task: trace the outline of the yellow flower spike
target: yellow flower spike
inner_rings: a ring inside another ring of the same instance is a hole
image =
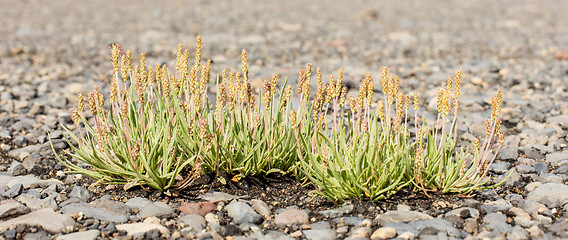
[[[453,89],[453,78],[452,76],[448,76],[450,77],[448,78],[446,87],[448,92],[451,92]]]
[[[345,104],[346,99],[346,95],[347,87],[343,87],[340,95],[340,106],[338,107],[342,108]]]
[[[111,84],[110,95],[110,102],[113,103],[117,102],[118,94],[118,86],[116,80],[113,80]]]
[[[141,53],[140,56],[140,73],[144,72],[146,68],[145,58],[145,54],[143,53]]]
[[[382,67],[381,73],[382,71],[381,81],[383,94],[386,95],[388,94],[389,88],[388,86],[389,82],[387,77],[388,77],[387,69],[386,67]]]
[[[112,57],[113,71],[116,75],[119,70],[119,57],[121,50],[119,45],[115,44],[114,44],[110,47],[112,47]]]
[[[404,96],[404,108],[406,112],[409,108],[409,103],[410,105],[409,100],[409,96],[410,95],[406,94]]]
[[[198,68],[201,62],[202,47],[201,42],[201,36],[197,36],[196,39],[196,50],[195,59],[195,63],[194,65]]]
[[[72,113],[72,119],[75,123],[79,124],[80,122],[80,116],[78,112],[78,109],[77,108],[73,108]]]
[[[132,64],[132,59],[131,52],[129,49],[126,53],[126,63],[127,71],[130,73],[132,73],[133,69]]]
[[[499,131],[498,137],[498,141],[501,146],[505,145],[504,144],[504,134],[500,132]]]
[[[290,122],[292,127],[295,128],[297,123],[297,116],[296,112],[292,109],[290,113]]]
[[[241,57],[241,61],[242,71],[246,82],[248,79],[248,74],[247,57],[247,53],[245,49],[242,49]]]
[[[278,82],[278,76],[275,72],[272,77],[271,88],[271,95],[273,96],[275,95],[278,83],[277,80]]]
[[[304,85],[305,77],[304,69],[300,69],[298,73],[299,76],[298,81],[297,92],[298,96],[302,94],[303,93],[303,89]]]
[[[378,103],[378,110],[377,108],[378,115],[382,122],[383,121],[385,120],[384,109],[384,104],[383,100],[379,100]]]
[[[455,98],[459,98],[460,93],[461,79],[462,70],[458,70],[456,73],[455,82],[454,96]]]
[[[152,67],[148,67],[148,71],[146,81],[145,79],[145,84],[144,89],[145,87],[145,90],[148,85],[152,86],[154,82],[154,78],[153,69]]]
[[[371,105],[374,95],[374,82],[372,81],[371,74],[369,73],[366,78],[368,79],[367,82],[367,86],[366,90],[367,94],[367,102],[368,106],[372,106]]]
[[[489,138],[491,134],[491,126],[492,128],[491,123],[493,123],[489,120],[486,120],[485,123],[486,134],[486,138]]]
[[[403,116],[404,106],[404,101],[405,103],[404,97],[404,93],[400,92],[399,92],[397,96],[396,103],[397,103],[396,106],[397,115],[402,118],[404,115]]]
[[[183,44],[179,43],[177,51],[176,60],[176,69],[177,71],[181,71],[182,67],[182,63],[183,51],[182,45]]]
[[[349,96],[349,103],[352,114],[355,114],[356,110],[356,102],[354,96]]]
[[[443,111],[443,104],[444,90],[445,89],[441,88],[438,90],[437,99],[437,110],[440,115]]]
[[[78,110],[82,112],[84,111],[85,106],[84,101],[85,99],[82,93],[79,93],[78,96]]]
[[[450,104],[449,102],[450,98],[450,93],[447,89],[443,91],[442,106],[442,112],[444,116],[447,116],[449,114]]]
[[[419,107],[418,102],[418,95],[416,91],[414,91],[413,94],[413,106],[415,111],[417,111]]]
[[[330,78],[329,83],[327,87],[326,98],[325,103],[328,104],[331,102],[331,99],[335,98],[335,91],[336,87],[334,77],[333,75],[330,75]]]
[[[335,93],[334,92],[335,97],[338,97],[340,94],[342,86],[343,76],[343,69],[341,68],[339,68],[337,74],[337,78],[338,80],[336,84]]]
[[[128,79],[128,72],[127,59],[125,55],[122,55],[121,58],[121,65],[120,67],[121,77],[123,81],[127,81]]]
[[[316,69],[316,75],[317,87],[319,87],[322,83],[322,77],[321,68],[318,66]]]

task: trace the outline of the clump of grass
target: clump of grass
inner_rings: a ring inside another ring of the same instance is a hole
[[[482,145],[475,144],[475,152],[471,155],[457,146],[456,122],[459,106],[460,71],[438,93],[438,118],[435,123],[420,122],[418,116],[418,94],[406,94],[399,89],[399,78],[391,75],[383,67],[381,82],[384,96],[374,100],[374,81],[369,73],[359,88],[359,95],[347,97],[347,88],[342,85],[343,73],[341,69],[324,83],[320,67],[315,70],[316,92],[311,94],[312,68],[310,64],[299,71],[296,92],[285,81],[280,87],[277,74],[266,80],[259,94],[254,93],[249,80],[246,50],[242,52],[241,71],[236,73],[222,72],[217,78],[217,99],[209,99],[207,95],[210,78],[210,60],[203,64],[201,60],[201,40],[198,36],[194,60],[189,60],[189,51],[179,46],[176,70],[170,73],[166,66],[158,65],[153,68],[146,65],[144,55],[140,55],[140,65],[133,67],[131,53],[123,54],[118,46],[112,46],[113,75],[108,102],[97,87],[89,94],[87,111],[84,97],[79,95],[79,107],[73,110],[73,119],[79,129],[85,128],[78,136],[67,130],[76,145],[66,152],[74,158],[91,166],[87,168],[79,167],[75,162],[55,154],[73,173],[83,174],[102,184],[124,184],[125,189],[139,185],[165,191],[169,189],[183,190],[203,173],[228,174],[233,182],[252,175],[265,175],[276,172],[291,175],[314,184],[322,195],[335,201],[343,201],[348,198],[368,198],[375,200],[387,198],[406,186],[426,194],[432,191],[467,193],[486,187],[488,167],[494,160],[503,140],[498,119],[501,102],[501,91],[492,101],[492,116],[487,123],[487,135]],[[414,118],[409,117],[410,97],[413,97]],[[219,176],[221,182],[228,181]],[[498,139],[499,147],[494,147]]]

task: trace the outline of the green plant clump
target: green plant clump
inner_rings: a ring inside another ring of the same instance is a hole
[[[488,170],[503,142],[503,135],[500,131],[501,90],[492,100],[492,114],[486,125],[487,134],[482,144],[477,141],[473,144],[473,155],[457,145],[456,119],[458,114],[461,72],[457,72],[438,93],[438,119],[432,123],[418,120],[418,94],[409,95],[399,90],[399,78],[388,74],[386,68],[382,69],[382,96],[375,100],[374,83],[369,73],[362,83],[357,96],[347,96],[347,88],[342,86],[343,74],[341,69],[324,84],[320,68],[316,69],[316,93],[311,95],[312,66],[308,65],[299,71],[298,86],[296,93],[286,82],[278,88],[278,75],[266,80],[259,94],[254,93],[248,75],[246,50],[242,52],[242,72],[228,73],[224,70],[217,78],[217,99],[209,99],[207,95],[210,78],[210,62],[201,63],[201,40],[198,36],[194,62],[190,62],[189,51],[179,46],[176,71],[172,74],[164,65],[146,66],[144,53],[140,57],[140,65],[133,67],[131,53],[123,54],[117,44],[112,47],[113,76],[108,102],[96,86],[87,99],[79,93],[78,108],[73,109],[73,120],[80,131],[76,134],[69,130],[71,150],[66,152],[74,159],[89,164],[87,168],[80,167],[75,161],[56,155],[57,159],[70,169],[69,173],[78,173],[95,179],[97,184],[124,184],[125,189],[135,186],[147,186],[163,191],[170,189],[177,191],[183,190],[202,174],[230,175],[233,182],[254,175],[265,175],[276,172],[295,176],[298,180],[311,182],[321,195],[338,202],[351,198],[385,199],[405,187],[424,192],[438,191],[467,194],[486,187]],[[411,95],[413,99],[413,122],[409,123],[409,109]],[[221,182],[227,181],[219,176]]]

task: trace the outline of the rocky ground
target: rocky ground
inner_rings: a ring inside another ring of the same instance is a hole
[[[568,108],[568,2],[555,0],[529,1],[492,0],[432,1],[409,0],[393,1],[253,1],[109,1],[31,1],[0,0],[0,125],[0,239],[150,239],[154,238],[241,239],[389,239],[545,239],[568,238],[568,149],[567,144]],[[49,141],[59,150],[66,149],[60,126],[70,124],[70,110],[76,103],[76,94],[89,92],[95,84],[107,90],[111,72],[109,44],[116,43],[137,53],[147,52],[147,63],[166,63],[173,68],[178,42],[192,48],[197,34],[203,36],[204,58],[212,59],[214,73],[226,68],[235,71],[239,69],[241,48],[248,49],[250,77],[260,80],[275,72],[295,83],[298,68],[309,62],[329,73],[343,66],[348,86],[356,87],[365,73],[370,72],[377,78],[381,66],[402,77],[401,85],[406,90],[419,89],[425,103],[433,107],[437,87],[458,69],[463,69],[461,129],[465,141],[484,134],[483,119],[489,116],[489,98],[499,88],[504,89],[503,118],[507,134],[505,145],[492,167],[492,175],[497,178],[512,174],[501,188],[477,192],[472,198],[438,195],[431,199],[403,191],[392,200],[375,203],[356,200],[337,206],[287,178],[251,179],[221,187],[204,177],[201,184],[175,198],[139,189],[126,192],[112,186],[90,186],[93,182],[80,176],[62,175],[63,166],[54,160]]]

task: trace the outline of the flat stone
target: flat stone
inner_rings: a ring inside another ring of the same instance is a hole
[[[340,217],[344,215],[344,214],[348,214],[352,212],[354,209],[354,205],[350,204],[347,204],[343,206],[335,209],[324,210],[319,212],[319,213],[325,217],[330,218]]]
[[[558,163],[562,161],[567,161],[568,159],[568,153],[553,152],[553,153],[546,154],[546,161],[549,163]]]
[[[189,214],[179,218],[177,221],[178,223],[182,223],[186,225],[186,227],[191,227],[194,233],[200,232],[204,229],[206,225],[206,221],[205,220],[202,216],[195,214]]]
[[[210,192],[201,195],[198,197],[209,202],[215,203],[220,202],[227,202],[240,198],[240,197],[221,192]]]
[[[29,189],[31,185],[36,185],[43,181],[42,180],[33,175],[29,174],[29,175],[22,176],[18,176],[11,179],[7,184],[8,187],[11,187],[17,184],[22,184],[24,188],[25,189]]]
[[[278,225],[282,225],[301,224],[306,224],[309,222],[309,218],[308,214],[304,211],[298,209],[292,208],[281,213],[277,214],[274,220],[274,223]]]
[[[453,224],[443,219],[437,218],[429,220],[414,220],[410,222],[410,225],[414,227],[418,230],[420,231],[426,228],[432,228],[437,230],[441,232],[443,232],[452,237],[460,237],[460,231],[453,226]]]
[[[27,170],[23,164],[18,161],[13,160],[7,172],[13,176],[16,176],[23,175],[27,173]]]
[[[549,228],[549,230],[553,232],[559,236],[563,238],[568,238],[568,222],[565,218],[564,220],[557,221],[556,223],[552,224]]]
[[[21,216],[19,215],[25,214],[29,212],[28,208],[22,204],[14,200],[10,199],[6,200],[0,201],[0,219],[2,219],[8,217]]]
[[[139,216],[144,218],[147,217],[162,217],[171,215],[173,213],[173,209],[163,202],[158,201],[151,204],[146,205],[140,209]]]
[[[391,211],[383,214],[381,214],[375,218],[375,221],[377,221],[384,226],[390,223],[397,222],[402,222],[406,223],[411,221],[414,220],[429,220],[434,218],[426,214],[414,211]]]
[[[237,201],[233,201],[225,207],[225,209],[230,217],[232,217],[235,224],[249,223],[253,223],[257,224],[263,221],[263,218],[247,204],[242,202]]]
[[[73,186],[72,190],[71,191],[68,196],[70,198],[75,197],[81,200],[86,202],[87,201],[91,198],[92,195],[90,191],[85,188],[81,186]]]
[[[24,204],[33,211],[41,209],[48,208],[55,210],[57,208],[57,204],[53,197],[49,197],[42,199],[34,195],[28,194],[22,194],[16,198],[16,200]]]
[[[499,200],[489,202],[484,204],[479,207],[484,210],[489,213],[496,212],[504,212],[508,210],[513,207],[509,202],[503,199],[497,199]]]
[[[353,239],[351,240],[360,239],[368,239],[372,232],[372,229],[369,227],[358,227],[351,230],[348,235],[349,237],[345,239]]]
[[[22,193],[23,189],[23,185],[21,184],[15,184],[15,185],[9,188],[7,192],[2,193],[2,196],[6,198],[14,198],[18,196]]]
[[[52,209],[48,209],[48,208],[35,211],[30,213],[4,222],[0,222],[0,232],[6,230],[12,226],[23,224],[34,227],[40,227],[49,232],[53,234],[58,233],[62,231],[66,228],[70,228],[74,225],[75,221],[69,216],[64,214],[55,213]]]
[[[56,240],[73,240],[77,239],[86,240],[91,240],[98,239],[96,238],[100,235],[100,231],[98,230],[93,229],[93,230],[84,231],[80,232],[70,233],[71,234],[62,235],[57,237]]]
[[[363,223],[364,219],[360,217],[340,217],[332,220],[333,222],[338,223],[342,223],[346,225],[360,227],[364,224]]]
[[[165,227],[159,224],[153,223],[131,223],[129,224],[124,224],[116,225],[116,229],[120,231],[126,231],[128,236],[136,235],[140,235],[155,229],[159,230],[162,234],[169,234],[169,230]]]
[[[99,199],[94,201],[90,203],[72,203],[67,205],[60,210],[67,214],[75,214],[81,212],[86,216],[98,219],[104,221],[114,222],[119,223],[126,222],[130,214],[130,208],[123,203],[118,201],[108,200],[103,200]]]
[[[453,210],[447,213],[446,212],[446,217],[449,216],[458,216],[462,218],[467,218],[471,217],[475,219],[477,219],[478,218],[480,213],[479,212],[477,209],[469,207],[462,207]]]
[[[254,200],[251,200],[251,206],[256,212],[265,217],[271,215],[271,210],[267,203],[261,200],[256,199],[252,199]]]
[[[332,229],[312,229],[308,230],[304,230],[303,233],[306,239],[313,240],[334,240],[338,237],[337,236],[336,230]]]
[[[547,207],[551,208],[560,207],[564,205],[564,204],[568,202],[568,186],[563,184],[555,183],[545,183],[532,191],[527,195],[527,199],[536,201],[546,205]]]
[[[152,204],[152,202],[146,198],[139,197],[135,197],[130,199],[125,203],[125,204],[132,209],[134,209],[138,210],[149,204]]]
[[[390,239],[395,237],[397,233],[395,228],[389,227],[382,227],[373,232],[373,233],[370,238],[371,240],[382,239]]]

